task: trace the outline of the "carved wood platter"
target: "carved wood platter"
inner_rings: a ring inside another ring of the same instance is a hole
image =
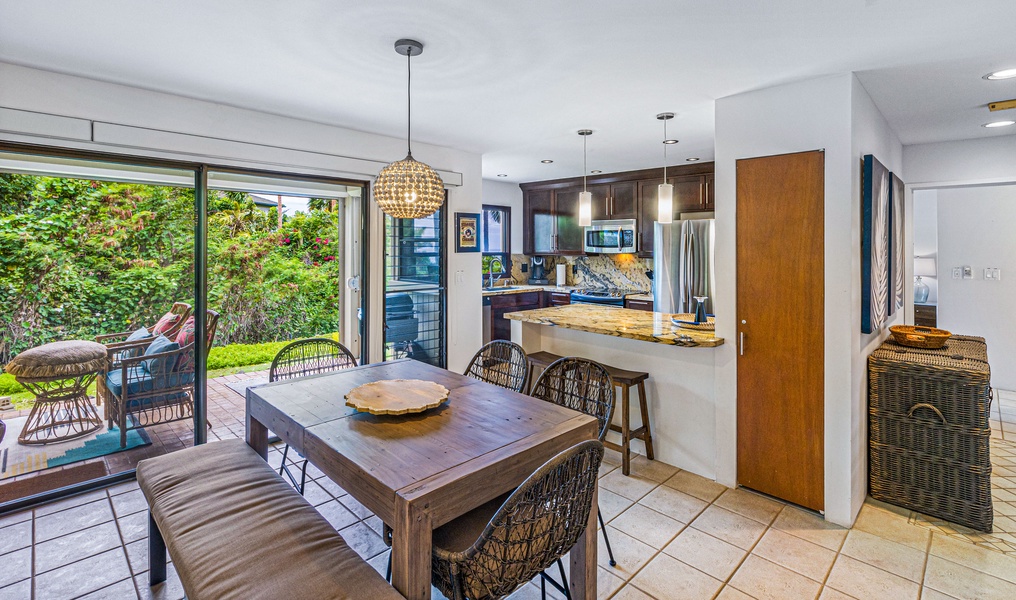
[[[359,411],[377,415],[387,414],[396,415],[422,412],[438,406],[448,400],[449,390],[443,386],[434,382],[414,379],[395,379],[373,382],[356,387],[345,395],[346,405],[355,408]]]

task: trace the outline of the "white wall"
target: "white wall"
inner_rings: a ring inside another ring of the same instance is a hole
[[[937,190],[914,190],[913,195],[913,256],[937,257],[938,251],[938,217],[937,202],[938,194]],[[928,303],[936,303],[938,298],[938,283],[939,277],[923,277],[923,281],[929,288]],[[941,273],[941,266],[937,265],[940,273]]]
[[[897,136],[857,78],[852,76],[851,97],[852,101],[851,120],[852,141],[851,162],[851,190],[849,212],[844,218],[850,218],[851,225],[849,235],[842,226],[836,234],[840,241],[837,265],[849,260],[851,267],[849,303],[850,322],[826,313],[827,337],[831,319],[839,321],[838,327],[850,329],[850,383],[849,404],[845,405],[840,402],[831,407],[827,397],[826,432],[835,431],[834,447],[827,438],[826,453],[826,469],[835,464],[839,469],[848,468],[850,473],[849,487],[844,487],[844,481],[826,481],[827,504],[832,493],[838,505],[849,500],[849,515],[837,514],[838,520],[848,516],[851,523],[855,518],[867,495],[867,460],[868,452],[867,417],[868,384],[867,379],[867,358],[889,335],[888,326],[905,323],[906,307],[912,308],[912,284],[904,290],[904,307],[891,316],[882,331],[869,334],[860,334],[861,306],[860,274],[861,270],[861,239],[862,156],[871,154],[904,182],[908,181],[903,164],[903,147]],[[906,193],[905,198],[905,239],[912,239],[912,194]],[[911,244],[906,244],[904,262],[907,274],[912,274],[913,256]],[[838,419],[850,419],[849,440],[842,436],[848,432],[834,425]],[[827,230],[827,245],[831,233]],[[849,521],[836,520],[841,525]],[[905,277],[905,281],[912,281],[912,277]],[[827,260],[827,278],[830,264]]]
[[[1016,391],[1016,318],[1013,314],[1013,300],[1016,296],[1016,237],[1012,234],[1016,226],[1016,185],[943,189],[938,191],[938,214],[939,284],[938,325],[956,334],[983,336],[987,340],[993,387]],[[951,268],[965,265],[973,267],[973,279],[951,279]],[[1001,281],[985,280],[983,270],[988,267],[1001,268]]]
[[[825,149],[825,350],[825,513],[828,520],[845,526],[852,523],[865,496],[866,444],[865,424],[866,388],[863,382],[866,353],[882,336],[860,336],[860,162],[863,154],[874,153],[890,170],[901,171],[902,146],[857,79],[848,73],[745,93],[721,99],[716,102],[716,246],[717,296],[715,305],[718,336],[736,340],[736,159]],[[736,481],[736,343],[716,349],[717,448],[717,480],[732,486]]]
[[[487,179],[483,179],[482,184],[482,204],[509,206],[512,210],[510,252],[516,254],[523,254],[522,230],[523,226],[523,196],[522,191],[518,184]]]
[[[405,156],[405,140],[376,135],[146,90],[0,63],[0,139],[11,141],[139,155],[154,156],[290,172],[343,176],[370,182],[384,164]],[[481,290],[471,283],[479,280],[480,256],[474,253],[449,253],[448,314],[457,316],[448,320],[448,366],[461,371],[481,343]],[[481,210],[481,157],[477,154],[414,142],[414,157],[438,169],[447,182],[461,186],[449,188],[448,212]],[[381,240],[375,234],[369,252],[376,277],[381,259]],[[372,285],[372,312],[375,319],[380,319],[380,284]],[[453,219],[449,219],[449,241],[452,237]],[[379,322],[374,322],[370,330],[379,331]]]
[[[907,183],[916,188],[946,187],[956,185],[1016,182],[1016,135],[1004,135],[978,139],[905,146],[904,151],[904,170],[908,176]]]

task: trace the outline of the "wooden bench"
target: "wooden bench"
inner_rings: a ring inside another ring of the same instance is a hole
[[[149,540],[150,586],[166,581],[167,549],[189,600],[256,599],[316,600],[365,598],[380,599],[400,599],[404,598],[393,588],[340,537],[332,526],[241,439],[210,443],[139,462],[136,477],[149,505]]]

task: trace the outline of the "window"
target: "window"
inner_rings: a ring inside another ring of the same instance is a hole
[[[481,244],[483,272],[485,274],[489,273],[491,263],[496,259],[500,262],[501,268],[497,269],[496,262],[494,272],[497,276],[511,273],[510,250],[510,233],[511,211],[510,207],[505,206],[483,205],[482,209],[480,239]]]

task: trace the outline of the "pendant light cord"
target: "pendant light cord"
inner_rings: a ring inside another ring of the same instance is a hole
[[[666,171],[667,169],[667,131],[667,119],[663,119],[664,127],[664,157],[663,180],[664,178],[663,184],[667,183]]]
[[[411,63],[412,53],[411,51],[407,51],[407,154],[411,157]]]
[[[588,135],[583,135],[583,192],[587,191],[586,187],[587,165],[587,157],[586,144]]]

